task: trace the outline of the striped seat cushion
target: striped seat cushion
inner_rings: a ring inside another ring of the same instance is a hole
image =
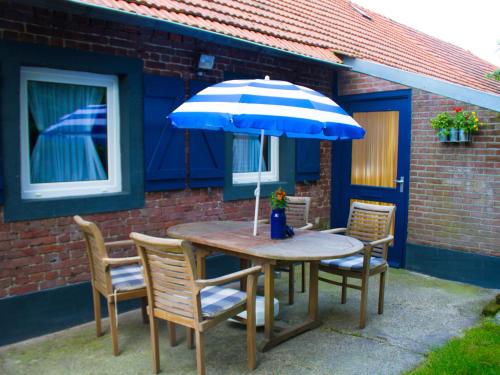
[[[143,275],[143,271],[142,266],[137,264],[127,265],[111,268],[111,274],[113,290],[122,291],[140,288],[145,286]]]
[[[201,292],[201,304],[203,316],[209,318],[214,316],[232,307],[246,299],[246,293],[235,289],[227,288],[217,286],[205,287]]]
[[[321,265],[327,266],[336,269],[356,271],[361,271],[363,267],[363,263],[364,257],[361,255],[352,255],[354,256],[343,257],[345,258],[322,260]],[[375,257],[370,257],[370,268],[374,268],[386,263],[387,262],[383,259]]]

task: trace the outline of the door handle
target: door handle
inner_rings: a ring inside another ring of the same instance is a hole
[[[394,180],[395,183],[399,185],[399,189],[401,193],[404,191],[404,176],[402,176],[398,179]]]

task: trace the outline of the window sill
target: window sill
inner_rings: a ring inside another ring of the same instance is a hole
[[[280,176],[280,181],[265,182],[261,182],[261,197],[268,198],[272,192],[281,187],[290,195],[294,194],[295,190],[295,140],[282,137],[280,140],[280,162],[279,166]],[[248,199],[254,199],[254,194],[257,184],[256,182],[251,183],[237,184],[233,184],[232,165],[232,138],[227,134],[225,148],[225,163],[226,167],[225,182],[223,196],[223,201],[230,201]]]

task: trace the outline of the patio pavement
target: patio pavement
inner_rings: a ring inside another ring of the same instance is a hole
[[[347,305],[340,305],[339,287],[320,283],[320,317],[324,323],[321,327],[290,340],[266,353],[258,353],[258,368],[251,374],[397,374],[411,369],[424,359],[425,353],[456,335],[479,320],[482,307],[497,291],[429,277],[404,270],[391,269],[387,281],[385,311],[383,315],[377,315],[378,277],[371,278],[366,328],[362,331],[357,328],[359,310],[359,292],[349,289]],[[110,337],[107,331],[103,337],[96,338],[93,323],[74,328],[0,349],[0,374],[151,374],[149,327],[142,324],[138,310],[120,315],[119,321],[120,357],[112,357]],[[234,374],[249,373],[246,368],[245,329],[229,322],[218,325],[206,335],[206,361],[208,374]],[[179,344],[172,349],[167,342],[166,323],[160,325],[160,352],[162,374],[196,374],[195,351],[186,349],[183,329],[178,329]],[[280,319],[285,322],[298,322],[307,312],[307,294],[297,293],[295,306],[281,305]],[[287,301],[287,275],[277,280],[277,295],[280,301]],[[263,332],[259,330],[257,340],[262,340]]]

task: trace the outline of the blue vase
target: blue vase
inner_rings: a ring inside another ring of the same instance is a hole
[[[271,215],[270,221],[271,229],[271,239],[282,239],[286,238],[286,217],[284,209],[273,209]]]

